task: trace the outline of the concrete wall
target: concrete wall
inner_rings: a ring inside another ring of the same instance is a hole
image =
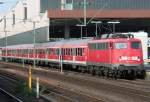
[[[40,34],[36,34],[37,39],[35,40],[38,42],[48,41],[49,37],[48,26],[49,28],[49,19],[47,17],[47,12],[40,13],[40,0],[20,0],[17,4],[4,15],[2,21],[0,23],[0,46],[5,45],[1,43],[3,43],[5,38],[5,34],[4,30],[7,31],[8,41],[9,42],[8,45],[11,44],[32,43],[31,38],[33,38],[31,33],[33,29],[33,22],[36,22],[35,25],[36,32]],[[24,7],[27,7],[27,20],[24,20]],[[13,26],[13,14],[15,14],[15,23]],[[6,26],[4,26],[5,24],[4,18],[6,18]]]
[[[33,38],[34,40],[33,36],[34,38],[33,30],[31,30],[29,31],[23,32],[12,36],[8,36],[7,39],[7,45],[11,45],[24,44],[29,44],[33,43]],[[47,38],[47,27],[44,27],[36,29],[35,38],[36,39],[35,42],[37,43],[46,42],[46,39],[44,38]],[[6,46],[6,38],[1,38],[0,41],[0,45],[2,46]]]

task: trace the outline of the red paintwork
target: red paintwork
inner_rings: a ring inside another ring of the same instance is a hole
[[[129,39],[131,40],[124,39],[118,38],[120,39],[108,39],[96,40],[89,42],[91,43],[106,42],[113,43],[113,45],[114,45],[115,42],[127,42],[128,44],[128,48],[126,49],[115,49],[114,46],[112,46],[114,47],[110,49],[110,48],[107,50],[89,50],[88,62],[97,62],[104,63],[119,64],[142,64],[143,62],[142,48],[138,49],[133,49],[129,46],[131,46],[131,42],[133,41],[137,41],[140,42],[140,40],[136,39]],[[135,56],[139,56],[140,60],[141,61],[131,60],[127,60],[119,61],[120,56],[126,56],[130,57]]]
[[[58,55],[54,55],[53,53],[56,49],[75,48],[84,48],[83,55],[84,56],[80,56],[64,55],[62,57],[63,60],[74,61],[72,60],[77,61],[99,63],[103,63],[110,64],[108,63],[115,64],[141,64],[143,63],[142,52],[142,48],[138,49],[131,49],[130,45],[132,41],[136,41],[140,42],[140,40],[132,38],[133,39],[118,38],[116,39],[105,39],[91,40],[90,42],[80,45],[81,44],[75,45],[72,44],[68,45],[64,44],[64,45],[60,47],[61,46],[46,47],[47,49],[50,48],[53,52],[50,54],[46,54],[48,55],[41,53],[43,54],[35,54],[35,58],[41,59],[45,59],[47,57],[48,59],[59,60],[60,58],[60,56]],[[99,43],[101,42],[108,42],[109,44],[109,49],[105,50],[93,50],[89,49],[88,44],[91,43]],[[27,53],[21,54],[21,49],[17,49],[17,54],[8,54],[7,56],[21,57],[28,58],[29,55],[29,58],[34,58],[33,51],[28,55]],[[114,47],[114,43],[116,42],[127,42],[128,44],[128,48],[126,49],[115,49]],[[140,59],[140,61],[134,60],[129,60],[131,59],[125,60],[119,60],[120,56],[126,56],[130,58],[131,57],[138,56]],[[110,42],[113,45],[111,49],[110,47]],[[2,56],[5,56],[5,54],[2,54]],[[27,50],[27,47],[26,49],[23,50]],[[15,49],[14,47],[13,49]],[[4,48],[3,50],[5,50]],[[11,50],[10,48],[9,50]],[[44,48],[43,50],[45,50]],[[53,48],[54,47],[56,48]]]

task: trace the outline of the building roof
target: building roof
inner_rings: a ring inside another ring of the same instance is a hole
[[[93,18],[91,17],[98,18],[150,18],[150,9],[119,9],[107,10],[109,9],[105,10],[107,9],[103,10],[102,10],[91,9],[87,10],[87,18]],[[51,18],[83,18],[84,16],[83,9],[73,10],[67,10],[53,9],[49,9],[48,12],[48,17]]]

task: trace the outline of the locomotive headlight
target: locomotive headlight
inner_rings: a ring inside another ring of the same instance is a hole
[[[128,60],[128,57],[126,56],[122,56],[122,60]]]
[[[136,61],[140,61],[140,57],[138,56],[132,56],[131,59]]]
[[[119,61],[126,60],[128,60],[128,57],[126,56],[120,56],[119,59]]]
[[[138,61],[140,61],[140,57],[138,55]]]

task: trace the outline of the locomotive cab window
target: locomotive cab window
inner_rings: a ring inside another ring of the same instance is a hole
[[[131,48],[134,49],[140,49],[141,47],[141,43],[139,42],[131,42]]]
[[[128,45],[127,44],[126,42],[119,42],[115,43],[115,48],[118,49],[126,49]]]

